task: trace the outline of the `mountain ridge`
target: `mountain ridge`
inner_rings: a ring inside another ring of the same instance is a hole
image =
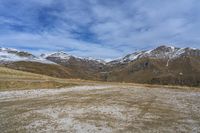
[[[86,58],[74,56],[66,53],[62,51],[56,52],[49,54],[43,54],[40,56],[36,56],[30,53],[13,49],[0,48],[0,66],[4,66],[9,68],[31,72],[55,77],[64,78],[77,78],[91,80],[123,82],[134,82],[139,83],[160,84],[180,85],[195,86],[200,86],[200,50],[192,48],[179,48],[168,46],[163,45],[151,50],[140,51],[129,54],[121,58],[107,62],[91,58]]]
[[[129,54],[119,59],[111,61],[112,62],[108,62],[112,64],[112,63],[116,64],[114,63],[124,63],[133,61],[139,58],[149,57],[150,58],[155,58],[160,59],[158,58],[165,59],[173,59],[178,57],[182,55],[195,55],[200,56],[200,49],[196,49],[187,47],[188,48],[181,48],[169,46],[164,45],[160,46],[154,49],[150,50],[141,51],[135,52],[131,54]]]
[[[97,61],[104,64],[114,63],[115,62],[124,63],[136,60],[137,59],[142,57],[161,58],[175,58],[180,55],[185,53],[189,54],[192,51],[197,51],[198,56],[200,56],[200,49],[187,47],[185,48],[174,47],[172,46],[162,45],[158,47],[150,50],[145,50],[137,51],[119,58],[108,61],[101,59],[97,59],[90,57],[81,57],[69,54],[63,51],[59,51],[50,53],[49,54],[43,53],[40,54],[40,56],[32,55],[34,54],[25,51],[21,51],[13,48],[6,48],[0,47],[0,53],[4,52],[2,51],[7,51],[7,53],[13,54],[17,54],[21,56],[21,57],[25,57],[29,56],[32,58],[45,59],[49,57],[53,57],[60,58],[65,60],[69,60],[70,56],[71,57],[84,60],[90,60]],[[161,51],[163,52],[163,55],[160,55],[162,54],[158,52]],[[1,60],[2,58],[2,57],[0,58]],[[1,54],[0,56],[2,56]]]

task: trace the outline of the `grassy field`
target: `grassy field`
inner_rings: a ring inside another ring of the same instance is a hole
[[[161,87],[173,89],[178,89],[195,90],[193,89],[199,90],[199,88],[183,86],[169,86],[159,85],[139,84],[134,83],[106,82],[102,82],[86,80],[78,79],[64,79],[56,78],[44,75],[36,74],[33,73],[16,70],[3,67],[0,67],[0,90],[11,90],[28,89],[32,89],[57,88],[67,87],[79,85],[96,85],[98,84],[103,85],[101,84],[116,85],[120,86],[122,85],[139,86],[144,86],[150,88]]]

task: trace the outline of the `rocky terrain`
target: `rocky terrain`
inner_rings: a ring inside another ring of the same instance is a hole
[[[111,133],[132,132],[136,133],[145,132],[181,132],[185,133],[192,132],[196,133],[200,131],[200,93],[198,89],[186,88],[174,88],[158,86],[156,87],[150,86],[146,87],[141,85],[115,84],[98,84],[91,86],[86,85],[59,89],[43,89],[8,91],[0,91],[0,127],[1,133],[20,132],[20,133],[27,132],[32,133],[39,132],[37,133],[50,132],[63,132],[80,133],[84,132],[91,133]]]

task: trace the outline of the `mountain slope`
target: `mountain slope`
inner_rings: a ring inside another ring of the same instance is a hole
[[[71,72],[73,76],[77,77],[78,78],[87,79],[100,80],[99,75],[99,71],[100,73],[105,66],[105,64],[98,60],[87,58],[83,58],[77,57],[70,55],[67,54],[63,52],[55,52],[57,53],[50,54],[47,56],[45,56],[46,59],[56,63],[60,65],[68,68],[72,70]]]
[[[30,53],[24,51],[20,51],[15,49],[5,48],[0,48],[0,66],[2,66],[18,70],[20,70],[34,73],[46,75],[55,77],[64,78],[72,78],[72,76],[70,74],[70,69],[67,68],[57,64],[42,57],[38,57]]]
[[[1,66],[7,67],[12,69],[25,71],[34,73],[46,75],[54,77],[63,78],[74,78],[73,75],[72,76],[70,72],[71,70],[67,68],[60,65],[53,64],[49,64],[37,62],[23,61],[16,61],[18,62],[14,62],[6,63],[2,64]]]
[[[38,74],[37,74],[26,72],[15,70],[3,67],[0,67],[0,90],[17,89],[36,89],[41,88],[39,89],[46,88],[60,88],[70,86],[78,85],[78,82],[74,82],[70,81],[51,77]]]
[[[18,70],[21,70],[34,73],[47,75],[50,76],[62,78],[76,78],[87,79],[100,80],[99,76],[99,72],[102,68],[105,65],[101,62],[103,61],[87,58],[82,58],[69,55],[63,52],[57,52],[50,54],[42,54],[42,55],[38,57],[33,55],[32,54],[27,52],[21,51],[15,49],[1,48],[0,51],[0,66],[2,66]]]
[[[178,58],[182,56],[200,56],[200,50],[196,49],[188,48],[181,48],[171,47],[163,45],[163,46],[158,47],[152,50],[145,51],[141,51],[126,55],[125,57],[120,58],[120,59],[109,62],[109,64],[127,63],[134,61],[138,59],[144,58],[159,59],[173,59]]]
[[[110,64],[112,68],[112,72],[111,70],[107,75],[107,81],[133,82],[143,83],[158,84],[166,84],[181,85],[196,86],[200,86],[200,50],[196,49],[184,48],[186,49],[168,47],[166,46],[162,46],[148,52],[144,51],[140,52],[140,55],[136,58],[131,58],[131,59],[127,61],[126,58],[136,54],[134,54],[126,56],[119,61],[117,62],[111,62]]]

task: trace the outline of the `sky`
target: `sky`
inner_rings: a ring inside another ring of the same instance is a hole
[[[55,51],[64,51],[73,55],[85,57],[91,57],[101,59],[111,59],[126,55],[126,54],[141,50],[146,50],[151,49],[163,44],[178,47],[187,47],[200,48],[200,0],[0,0],[0,47],[9,47],[28,51],[37,55],[41,53],[47,53]]]

